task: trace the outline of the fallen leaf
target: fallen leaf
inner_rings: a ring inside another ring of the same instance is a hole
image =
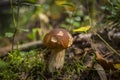
[[[116,63],[118,64],[114,64],[114,68],[120,70],[120,63]]]
[[[60,5],[59,6],[67,3],[67,0],[56,0],[55,3],[56,5]]]
[[[109,62],[99,54],[100,53],[96,51],[96,59],[104,69],[108,71],[108,70],[112,69],[110,70],[114,70],[115,69],[112,62]]]
[[[72,32],[86,32],[92,27],[88,25],[89,26],[81,26],[80,28],[72,30],[74,31]]]
[[[75,3],[70,2],[66,0],[56,0],[55,3],[55,4],[59,6],[63,6],[66,10],[71,11],[75,11],[76,9],[76,8],[74,4]]]

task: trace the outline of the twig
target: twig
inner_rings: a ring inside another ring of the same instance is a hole
[[[19,45],[14,45],[13,50],[17,49],[22,50],[27,49],[34,46],[41,45],[42,45],[42,41],[35,41],[31,42]],[[9,50],[10,52],[12,49],[12,45],[9,45],[9,46],[1,48],[0,49],[0,57],[3,56],[7,55]]]

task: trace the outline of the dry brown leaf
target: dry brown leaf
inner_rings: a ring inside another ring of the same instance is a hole
[[[106,70],[111,70],[109,69],[114,70],[114,67],[112,62],[109,62],[99,54],[100,53],[96,51],[96,60],[98,60],[98,61],[102,67]]]

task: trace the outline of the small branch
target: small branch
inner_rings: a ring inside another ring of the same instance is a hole
[[[18,18],[17,16],[17,22],[16,20],[14,10],[13,4],[13,0],[10,0],[11,8],[12,12],[12,16],[15,29],[12,39],[12,50],[13,52],[14,42],[17,31],[18,24],[19,12],[19,0],[18,1],[17,14]]]
[[[35,41],[31,42],[19,45],[14,45],[13,49],[15,50],[16,49],[22,50],[27,49],[34,46],[42,45],[42,41]],[[1,48],[0,49],[0,57],[3,56],[7,55],[9,50],[10,52],[12,49],[12,45],[9,45],[9,46]]]

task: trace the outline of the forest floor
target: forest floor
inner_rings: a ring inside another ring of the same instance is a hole
[[[9,71],[13,72],[7,77],[9,79],[11,75],[21,80],[36,80],[40,78],[40,80],[120,80],[120,76],[119,78],[120,72],[120,48],[119,31],[120,29],[117,31],[106,32],[104,28],[103,30],[93,34],[94,33],[77,33],[73,34],[73,38],[74,40],[72,46],[66,50],[65,61],[64,67],[61,69],[53,73],[50,73],[48,70],[48,55],[50,54],[50,50],[46,50],[46,48],[43,44],[42,42],[37,42],[30,45],[18,47],[18,49],[10,53],[6,52],[7,50],[10,51],[11,46],[0,49],[0,51],[5,53],[6,54],[2,55],[1,60],[3,60],[6,62],[4,65],[2,61],[3,67],[1,64],[1,68],[3,68],[3,70],[0,76],[1,78],[5,79],[5,77],[4,75],[9,74],[4,72]],[[34,53],[34,51],[31,52],[30,47],[34,45],[35,46],[37,47],[35,47],[32,48],[36,48]],[[4,70],[6,63],[8,63],[6,68]],[[25,55],[23,57],[23,53],[27,55]],[[35,55],[32,54],[35,53]],[[17,76],[14,75],[17,74]],[[36,56],[37,53],[37,58]],[[13,69],[16,68],[15,70]]]

